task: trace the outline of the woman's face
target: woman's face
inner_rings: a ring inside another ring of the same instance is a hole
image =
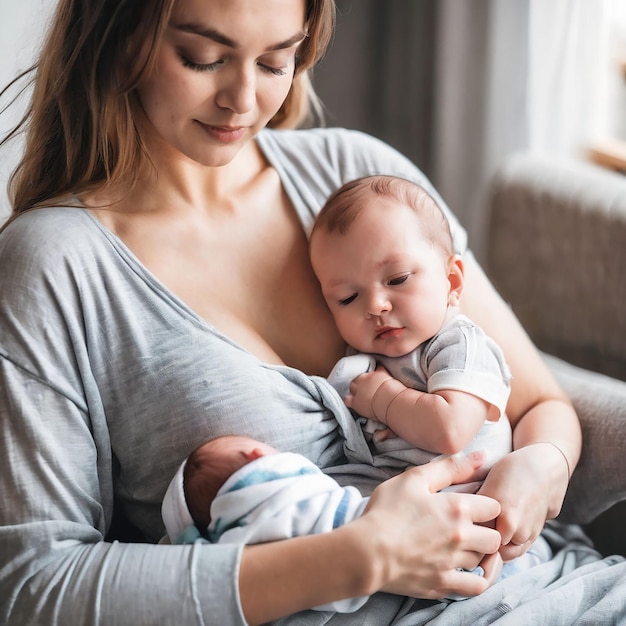
[[[289,92],[294,75],[296,51],[304,35],[305,0],[177,0],[158,55],[155,70],[150,77],[138,90],[139,98],[149,122],[148,129],[149,138],[156,137],[187,157],[207,166],[219,166],[230,162],[245,143],[257,134],[277,112]]]

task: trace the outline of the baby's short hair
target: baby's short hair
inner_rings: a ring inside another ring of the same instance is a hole
[[[400,177],[385,175],[372,175],[350,181],[330,195],[317,217],[311,234],[322,228],[329,233],[337,232],[344,234],[348,232],[350,226],[364,207],[371,194],[394,199],[413,210],[421,221],[424,235],[429,240],[446,255],[454,253],[454,247],[449,222],[433,196],[423,187],[416,183]]]

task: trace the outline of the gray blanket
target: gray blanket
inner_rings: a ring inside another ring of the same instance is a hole
[[[326,620],[309,612],[301,613],[295,622],[291,619],[277,624],[289,623],[304,626],[324,624],[346,626],[379,626],[384,623],[399,626],[479,626],[495,624],[503,626],[600,626],[626,624],[626,560],[618,555],[601,559],[579,527],[549,522],[543,534],[556,552],[552,560],[501,581],[479,596],[459,602],[413,601],[407,599],[398,611],[397,597],[381,594],[374,596],[362,611],[348,615],[328,614]]]

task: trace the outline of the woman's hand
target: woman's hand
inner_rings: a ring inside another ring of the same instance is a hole
[[[506,561],[523,553],[540,532],[546,520],[558,515],[567,489],[568,477],[575,468],[581,451],[581,431],[577,416],[571,403],[549,370],[546,364],[508,305],[498,294],[472,256],[465,255],[465,285],[461,306],[462,312],[482,327],[487,334],[501,346],[512,373],[511,393],[506,411],[513,428],[514,452],[503,459],[492,468],[479,493],[495,498],[501,503],[502,511],[495,526],[502,534],[503,545],[501,553]]]
[[[454,595],[471,596],[483,592],[498,576],[502,562],[498,551],[501,541],[497,531],[484,525],[499,516],[500,506],[496,500],[475,494],[436,493],[453,483],[466,481],[484,461],[483,453],[474,453],[469,457],[450,457],[410,469],[375,488],[363,516],[331,532],[248,546],[243,549],[239,573],[240,598],[245,618],[250,625],[260,624],[315,606],[342,599],[369,595],[381,591],[416,597],[436,599]],[[459,568],[471,569],[480,564],[484,568],[485,576],[459,571]]]
[[[495,526],[502,539],[501,554],[504,561],[511,560],[525,553],[540,533],[547,519],[552,519],[558,515],[565,493],[568,482],[568,469],[562,454],[550,443],[535,443],[516,450],[499,461],[490,471],[478,493],[498,500],[501,506],[501,512],[496,521]]]
[[[423,466],[410,469],[380,485],[373,493],[364,515],[352,524],[363,527],[362,533],[371,546],[373,563],[380,564],[379,581],[369,592],[380,590],[416,597],[437,599],[452,595],[471,596],[481,593],[493,582],[499,573],[502,561],[497,553],[501,540],[498,532],[483,525],[495,519],[501,511],[497,501],[487,497],[471,494],[437,492],[450,484],[467,480],[482,462],[483,456],[478,452],[469,457],[453,457],[435,461]],[[486,572],[484,577],[458,570],[471,569],[480,564]]]

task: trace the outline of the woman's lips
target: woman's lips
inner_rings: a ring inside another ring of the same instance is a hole
[[[240,127],[220,126],[208,125],[198,121],[200,125],[211,138],[221,143],[232,143],[238,141],[243,137],[247,130],[247,127]]]

